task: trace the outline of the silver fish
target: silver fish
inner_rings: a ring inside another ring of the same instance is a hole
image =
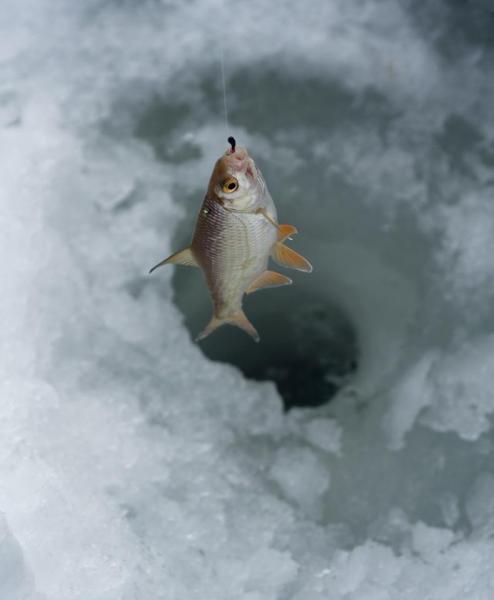
[[[312,272],[312,266],[306,259],[284,244],[285,240],[298,231],[292,225],[278,225],[275,206],[261,173],[245,148],[237,147],[233,138],[229,138],[231,147],[216,163],[211,176],[207,192],[199,213],[192,241],[190,246],[170,256],[153,267],[150,272],[165,264],[177,264],[200,267],[204,273],[213,303],[213,315],[208,325],[197,337],[196,341],[202,340],[223,324],[232,324],[242,329],[258,342],[259,334],[246,316],[242,308],[242,300],[245,293],[249,294],[260,289],[292,284],[292,280],[284,275],[267,269],[269,257],[282,266],[308,272]]]

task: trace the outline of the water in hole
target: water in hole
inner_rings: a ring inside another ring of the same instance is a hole
[[[243,332],[234,327],[225,325],[201,342],[200,346],[205,355],[212,359],[232,364],[239,368],[249,379],[274,381],[283,399],[286,410],[295,406],[316,406],[326,403],[347,381],[356,368],[358,360],[357,337],[351,323],[342,311],[324,295],[324,289],[311,293],[314,287],[308,288],[306,278],[314,275],[296,274],[290,273],[295,284],[281,288],[259,291],[244,299],[244,310],[257,329],[261,337],[260,343],[256,344]],[[194,338],[211,317],[211,305],[203,278],[199,270],[176,267],[174,275],[175,302],[183,312],[186,326]]]

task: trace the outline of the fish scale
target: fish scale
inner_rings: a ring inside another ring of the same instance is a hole
[[[269,254],[277,238],[276,228],[262,215],[237,212],[225,208],[211,197],[206,196],[200,211],[195,233],[191,246],[193,253],[204,272],[212,297],[216,316],[221,317],[236,312],[241,309],[243,294],[253,280],[266,270]],[[270,211],[272,218],[276,220],[276,212],[273,205]]]

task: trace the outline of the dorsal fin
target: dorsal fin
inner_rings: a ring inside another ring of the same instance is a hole
[[[259,276],[254,280],[246,290],[246,294],[250,294],[258,290],[266,288],[272,288],[291,284],[292,280],[284,275],[273,271],[266,270]]]
[[[306,272],[312,272],[312,266],[308,260],[295,251],[278,241],[274,246],[271,255],[274,261],[282,266]]]
[[[197,262],[192,252],[190,246],[186,248],[173,254],[156,265],[150,269],[149,273],[151,273],[158,268],[167,264],[175,264],[187,266],[198,266]]]

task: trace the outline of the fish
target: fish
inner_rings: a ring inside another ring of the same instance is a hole
[[[168,264],[198,267],[203,271],[213,304],[213,315],[205,329],[197,336],[196,341],[201,341],[222,325],[229,324],[242,329],[256,342],[260,342],[260,336],[243,311],[242,304],[244,295],[268,288],[273,288],[292,284],[292,280],[283,274],[268,269],[268,262],[270,257],[280,266],[307,272],[313,271],[309,261],[284,243],[298,232],[294,226],[279,224],[276,209],[261,172],[245,148],[236,146],[235,138],[229,137],[230,148],[215,163],[204,200],[198,214],[191,244],[158,263],[149,272]]]

